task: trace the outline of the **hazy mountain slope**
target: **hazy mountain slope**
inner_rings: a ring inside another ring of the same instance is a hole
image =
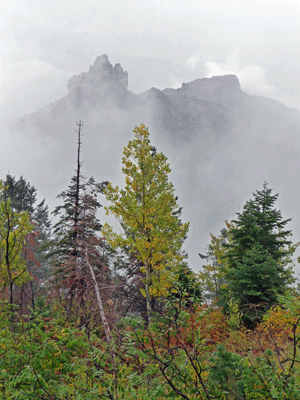
[[[15,123],[11,134],[19,143],[19,152],[25,177],[50,199],[66,186],[75,168],[75,157],[76,139],[73,133],[76,120],[81,119],[85,122],[83,144],[83,170],[86,175],[94,175],[97,180],[111,180],[115,183],[121,183],[120,168],[123,148],[131,137],[133,127],[143,122],[148,126],[155,146],[169,157],[172,170],[171,176],[179,195],[179,203],[183,208],[183,217],[192,222],[187,247],[190,254],[192,267],[196,269],[198,264],[197,253],[202,250],[209,238],[209,232],[218,233],[225,219],[232,219],[255,189],[261,189],[264,181],[268,181],[275,191],[280,193],[280,206],[285,217],[292,217],[294,222],[291,227],[300,240],[299,183],[300,116],[298,111],[290,109],[273,100],[247,94],[242,91],[237,76],[230,75],[197,80],[182,84],[181,88],[160,90],[153,88],[139,95],[128,91],[128,75],[119,64],[112,66],[104,54],[96,60],[89,70],[70,79],[67,96],[29,115],[24,116]],[[12,174],[18,174],[10,166]]]

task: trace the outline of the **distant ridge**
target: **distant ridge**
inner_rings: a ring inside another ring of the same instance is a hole
[[[270,122],[274,130],[274,121],[276,128],[290,123],[295,126],[300,114],[283,106],[279,102],[265,100],[257,96],[251,96],[242,91],[238,78],[234,75],[217,76],[210,78],[202,78],[186,83],[177,89],[169,88],[162,90],[152,88],[141,94],[134,94],[128,90],[128,73],[118,64],[112,65],[109,60],[106,54],[98,56],[88,71],[74,76],[70,79],[67,86],[68,92],[67,96],[41,109],[34,113],[19,119],[18,128],[25,124],[41,126],[46,123],[53,123],[64,120],[69,123],[80,115],[93,124],[101,123],[105,111],[111,114],[118,113],[117,121],[125,126],[134,125],[136,120],[142,121],[159,131],[163,130],[167,134],[188,140],[192,137],[206,135],[221,136],[227,134],[246,122],[252,126],[259,122],[259,130],[263,125],[267,129]],[[257,115],[262,115],[258,122]]]

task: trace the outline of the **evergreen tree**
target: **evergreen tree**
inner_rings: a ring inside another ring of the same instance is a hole
[[[59,285],[64,282],[69,286],[70,290],[74,290],[79,283],[74,277],[70,270],[76,269],[73,264],[83,263],[85,258],[85,246],[89,244],[96,247],[96,241],[100,246],[99,236],[102,226],[97,216],[97,212],[100,207],[97,196],[103,189],[103,185],[96,183],[92,177],[86,181],[80,176],[79,186],[75,175],[71,180],[68,190],[62,192],[58,197],[63,200],[63,204],[55,208],[53,214],[59,217],[58,222],[54,225],[51,255],[52,255],[52,260],[56,266],[56,278]]]
[[[239,303],[240,308],[244,313],[243,320],[250,328],[262,313],[276,303],[277,295],[284,293],[288,285],[293,281],[291,268],[286,268],[291,261],[290,256],[294,249],[289,238],[291,231],[283,229],[290,220],[283,220],[280,211],[273,208],[279,194],[274,195],[265,182],[262,191],[257,191],[253,194],[254,198],[246,203],[243,210],[233,222],[235,226],[230,230],[231,238],[230,242],[224,244],[225,249],[226,267],[224,271],[227,284],[223,292],[223,301],[231,297]]]
[[[153,299],[162,295],[166,296],[176,277],[183,255],[180,251],[188,230],[188,223],[182,224],[180,220],[180,212],[172,183],[168,179],[170,169],[167,159],[162,153],[157,153],[150,143],[149,131],[142,125],[134,129],[135,137],[124,149],[124,156],[122,160],[122,171],[125,175],[126,183],[125,189],[120,189],[109,184],[105,192],[107,198],[112,204],[106,209],[120,221],[125,233],[117,236],[107,224],[104,230],[106,236],[113,245],[125,248],[141,263],[140,269],[144,275],[144,292],[147,302],[148,318],[150,318]]]
[[[38,248],[45,247],[46,242],[50,239],[51,233],[51,223],[49,217],[49,212],[48,205],[45,204],[45,199],[36,205],[37,197],[37,191],[35,187],[31,185],[22,176],[17,180],[10,175],[7,175],[4,183],[4,189],[1,195],[2,200],[10,199],[10,206],[13,212],[19,213],[22,212],[27,212],[35,226],[38,239],[38,244],[43,245]]]
[[[68,189],[59,194],[57,198],[62,199],[64,203],[55,208],[53,215],[59,218],[58,222],[54,225],[54,238],[52,242],[52,253],[53,259],[57,265],[62,265],[71,257],[79,259],[84,258],[84,253],[85,249],[82,243],[92,242],[96,239],[101,230],[102,226],[97,216],[97,212],[101,206],[98,200],[98,195],[103,192],[106,182],[100,184],[95,182],[93,177],[87,179],[81,175],[81,163],[80,158],[83,123],[80,120],[77,124],[78,128],[77,135],[78,140],[77,155],[77,163],[76,174],[71,178],[71,182]]]
[[[78,141],[77,154],[77,165],[76,174],[72,177],[71,182],[67,190],[57,196],[63,200],[63,204],[55,208],[53,214],[60,218],[54,226],[54,235],[51,248],[52,261],[55,266],[54,274],[56,286],[64,297],[68,311],[76,312],[81,324],[87,326],[94,316],[100,316],[105,332],[107,341],[110,341],[110,333],[104,310],[103,295],[100,290],[100,284],[106,286],[110,284],[112,279],[106,254],[106,245],[100,234],[102,226],[96,214],[101,206],[98,200],[98,195],[103,192],[106,182],[100,184],[95,182],[94,178],[86,179],[81,175],[81,160],[80,162],[82,132],[83,124],[79,120],[77,134]]]
[[[17,180],[15,178],[8,174],[4,182],[5,189],[2,195],[2,199],[10,198],[12,211],[18,212],[16,213],[27,211],[31,217],[34,212],[34,205],[36,201],[37,191],[35,187],[30,185],[22,176]]]

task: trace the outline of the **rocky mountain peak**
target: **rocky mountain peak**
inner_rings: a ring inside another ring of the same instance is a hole
[[[101,55],[95,60],[94,64],[90,67],[88,72],[84,72],[78,75],[73,76],[69,81],[68,86],[68,98],[70,103],[75,107],[87,107],[94,106],[99,103],[103,105],[121,105],[127,93],[128,83],[128,73],[124,71],[120,64],[112,65],[109,61],[107,55]]]
[[[231,102],[235,100],[239,101],[241,96],[245,95],[244,94],[241,89],[240,83],[236,75],[226,75],[222,76],[216,76],[209,78],[203,78],[192,81],[188,83],[183,83],[180,89],[165,89],[163,92],[168,95],[184,96],[189,97],[193,97],[201,100],[206,101],[228,105],[228,102]]]

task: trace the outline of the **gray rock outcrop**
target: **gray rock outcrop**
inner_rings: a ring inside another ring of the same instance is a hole
[[[72,77],[69,81],[68,86],[68,98],[70,105],[77,108],[80,107],[94,107],[97,105],[107,106],[108,107],[114,105],[121,106],[123,103],[127,93],[128,83],[128,73],[124,71],[120,64],[116,64],[114,67],[109,61],[107,55],[103,55],[98,57],[88,71]]]

